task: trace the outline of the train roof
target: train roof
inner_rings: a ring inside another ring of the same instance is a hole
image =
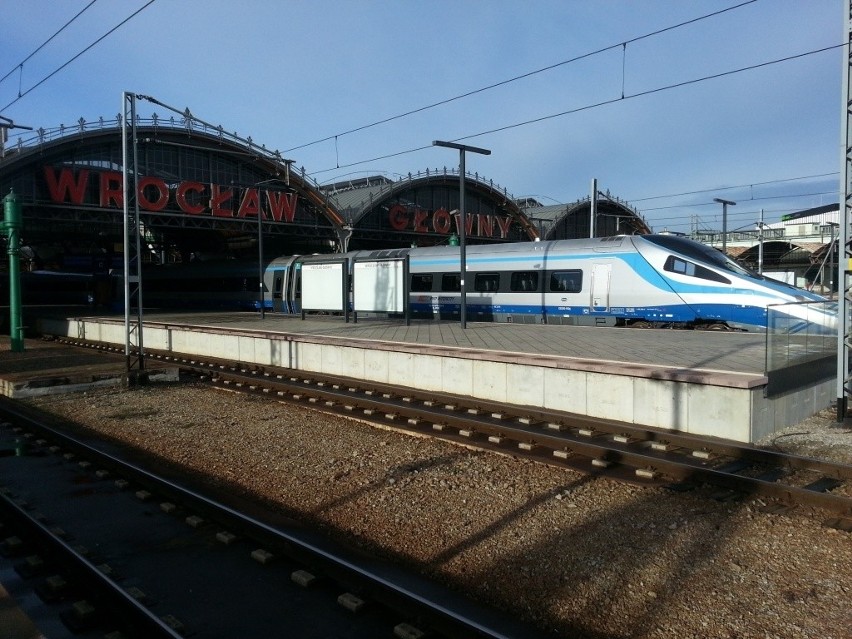
[[[470,254],[499,254],[523,252],[538,250],[545,250],[545,247],[557,247],[575,250],[600,250],[604,247],[608,250],[616,250],[623,245],[625,238],[631,236],[610,236],[610,237],[534,242],[510,242],[499,244],[479,244],[466,246],[466,252]],[[459,246],[441,246],[425,247],[416,249],[417,255],[450,255],[458,253]]]

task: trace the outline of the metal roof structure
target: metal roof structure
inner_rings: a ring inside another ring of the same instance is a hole
[[[591,212],[591,195],[572,203],[544,206],[532,199],[521,200],[522,210],[530,220],[534,222],[539,229],[542,240],[560,239],[569,239],[590,236]],[[608,193],[599,193],[596,205],[596,215],[594,236],[598,237],[625,234],[647,234],[652,232],[648,225],[635,209],[622,200],[613,197]]]
[[[211,256],[252,257],[263,240],[267,256],[447,243],[458,230],[459,176],[457,169],[428,169],[393,180],[381,175],[321,186],[279,152],[193,117],[188,109],[169,117],[136,118],[140,223],[146,260],[164,262]],[[17,136],[11,144],[0,143],[0,192],[14,191],[22,198],[24,213],[23,239],[33,260],[31,267],[69,269],[109,268],[121,250],[123,189],[122,122],[129,117],[118,113],[117,118],[37,130]],[[589,199],[551,207],[536,206],[534,201],[515,199],[506,188],[473,172],[465,174],[466,233],[470,244],[588,237]],[[595,234],[646,233],[651,231],[634,209],[608,194],[601,194]]]

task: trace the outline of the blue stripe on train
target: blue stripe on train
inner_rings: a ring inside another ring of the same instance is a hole
[[[767,310],[762,307],[745,307],[737,305],[700,305],[694,309],[687,305],[678,305],[651,307],[612,307],[606,310],[593,310],[586,306],[545,306],[516,304],[512,305],[501,305],[479,304],[472,300],[468,300],[467,311],[472,314],[545,315],[549,317],[613,317],[661,322],[685,323],[700,320],[722,320],[735,324],[766,327],[767,321]],[[412,301],[410,307],[412,314],[431,316],[435,314],[444,315],[458,314],[461,306],[457,300],[437,303]]]

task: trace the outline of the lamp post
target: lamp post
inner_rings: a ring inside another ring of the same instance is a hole
[[[265,310],[264,306],[265,302],[263,274],[264,274],[263,261],[263,236],[262,232],[263,206],[260,190],[258,190],[258,206],[257,229],[258,257],[259,293],[260,319],[265,319]],[[285,178],[283,181],[286,186],[290,185],[289,174],[290,166],[294,160],[282,160],[285,164]],[[254,188],[273,182],[281,182],[280,178],[270,178],[255,183]]]
[[[265,301],[264,297],[263,268],[263,240],[262,227],[263,207],[259,192],[258,194],[258,220],[257,229],[258,251],[259,294],[260,319],[265,319],[265,312],[264,305]]]
[[[460,294],[461,298],[460,315],[461,328],[466,329],[466,283],[465,279],[466,271],[466,225],[465,202],[465,152],[468,151],[485,155],[490,155],[492,151],[482,148],[436,140],[432,145],[460,150],[459,180],[460,199],[459,206],[459,228],[460,264]]]
[[[722,250],[723,254],[727,255],[726,249],[727,243],[727,209],[728,205],[736,205],[736,202],[719,198],[714,198],[714,201],[723,205],[723,215],[722,238]]]
[[[3,198],[4,208],[4,219],[0,224],[0,234],[7,236],[7,251],[9,259],[9,297],[10,319],[10,348],[12,352],[24,352],[24,331],[22,323],[22,310],[20,280],[20,234],[22,227],[22,206],[20,200],[12,189],[9,194]]]

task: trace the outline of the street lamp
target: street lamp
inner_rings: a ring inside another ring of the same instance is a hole
[[[732,205],[730,206],[736,205],[736,202],[719,198],[714,198],[714,201],[723,205],[723,215],[722,238],[722,250],[723,254],[727,255],[726,249],[727,241],[727,205]]]
[[[258,206],[257,229],[258,255],[259,293],[260,319],[265,319],[265,311],[264,306],[265,302],[263,274],[264,274],[263,261],[263,236],[262,231],[263,209],[263,202],[260,193],[258,189]],[[283,181],[286,186],[290,185],[289,176],[289,168],[293,160],[284,160],[285,164],[285,178]],[[270,178],[255,183],[254,188],[273,182],[281,182],[280,178]]]
[[[491,151],[486,149],[449,142],[433,140],[433,146],[437,146],[458,149],[460,154],[459,181],[460,196],[459,209],[459,228],[460,264],[460,293],[461,297],[460,318],[462,328],[466,329],[466,284],[465,280],[466,268],[466,225],[465,202],[465,152],[468,151],[485,155],[490,155]]]

